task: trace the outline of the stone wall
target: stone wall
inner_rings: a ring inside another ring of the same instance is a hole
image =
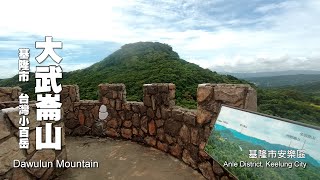
[[[197,110],[190,110],[175,106],[175,84],[147,84],[143,86],[143,102],[134,102],[126,101],[126,89],[124,84],[101,84],[98,86],[99,92],[99,100],[80,100],[79,89],[77,85],[70,85],[64,86],[61,93],[62,109],[64,109],[64,119],[66,135],[77,136],[90,135],[104,137],[120,138],[135,141],[153,147],[170,154],[179,159],[200,172],[208,179],[233,179],[223,168],[204,152],[204,148],[220,110],[222,104],[255,111],[257,110],[257,98],[256,91],[248,85],[218,84],[199,84],[197,92],[197,98],[198,106]],[[99,110],[102,105],[106,106],[108,114],[107,118],[103,119],[99,119]]]
[[[53,162],[55,165],[55,160],[66,160],[67,156],[66,152],[66,148],[64,132],[64,124],[63,120],[57,122],[49,121],[53,123],[53,127],[62,127],[62,147],[61,151],[47,150],[42,150],[36,151],[35,148],[36,135],[35,130],[36,127],[43,127],[43,132],[45,129],[45,121],[36,121],[36,105],[30,105],[30,112],[28,116],[30,124],[28,125],[29,129],[29,149],[19,149],[19,119],[20,117],[18,108],[12,108],[4,109],[0,110],[0,175],[0,179],[9,179],[15,180],[22,179],[26,180],[31,179],[43,179],[45,180],[55,176],[58,173],[62,171],[62,169],[50,168],[13,168],[13,161],[17,160],[29,162],[39,162],[39,160],[46,162]],[[43,139],[45,139],[45,133],[43,133]]]
[[[143,86],[143,102],[134,102],[126,101],[126,90],[124,84],[101,84],[98,86],[99,92],[99,101],[79,101],[78,95],[74,90],[65,97],[72,97],[66,101],[69,103],[63,105],[67,110],[65,120],[66,130],[68,135],[91,135],[103,137],[121,138],[138,142],[153,147],[170,154],[175,157],[181,160],[193,168],[198,170],[208,179],[233,179],[230,175],[217,163],[204,152],[204,148],[222,104],[255,111],[257,110],[257,100],[256,91],[248,85],[216,84],[199,84],[197,94],[198,110],[190,110],[175,106],[175,84],[147,84]],[[106,105],[109,116],[105,119],[99,119],[99,106]],[[78,89],[77,86],[67,86],[70,88]]]

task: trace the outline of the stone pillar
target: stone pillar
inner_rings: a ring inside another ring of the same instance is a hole
[[[204,176],[208,179],[215,179],[217,175],[220,178],[225,179],[229,179],[226,175],[229,173],[224,172],[223,168],[218,163],[213,160],[205,153],[204,149],[207,141],[209,137],[214,124],[220,111],[222,104],[244,109],[255,111],[257,111],[257,95],[255,89],[254,89],[248,85],[236,84],[198,84],[197,99],[198,106],[197,111],[197,122],[200,133],[199,136],[200,145],[199,146],[199,155],[200,161],[198,165],[199,169]]]
[[[76,85],[63,85],[61,93],[60,92],[61,97],[60,97],[62,104],[62,108],[64,109],[64,113],[66,114],[70,111],[73,111],[73,107],[75,102],[79,102],[80,100],[79,87]]]
[[[155,147],[155,146],[164,151],[168,151],[168,146],[165,142],[165,129],[164,125],[166,121],[170,118],[171,114],[171,110],[175,104],[175,85],[171,83],[156,83],[152,84],[144,84],[143,89],[143,102],[146,109],[146,114],[141,117],[141,127],[144,138],[145,143],[151,146]]]
[[[79,87],[76,85],[63,85],[62,88],[62,90],[60,94],[61,97],[59,98],[61,99],[62,107],[64,115],[64,122],[66,126],[66,134],[69,135],[74,128],[79,124],[78,121],[79,121],[77,115],[75,108],[75,103],[80,101]]]
[[[169,108],[174,106],[175,104],[175,85],[171,83],[169,84],[160,83],[158,84],[154,83],[156,84],[145,84],[143,87],[143,94],[144,92],[143,101],[145,106],[149,107],[154,111],[161,107],[162,104],[164,108]]]
[[[254,89],[248,85],[238,84],[198,84],[197,99],[198,106],[197,113],[197,120],[198,124],[203,125],[207,123],[214,124],[222,104],[229,105],[231,106],[254,111],[257,111],[257,95],[255,89]]]
[[[101,103],[107,107],[107,111],[109,114],[106,120],[100,122],[99,125],[100,124],[99,128],[105,129],[106,130],[104,132],[100,134],[100,136],[105,135],[105,134],[112,137],[119,137],[121,132],[126,137],[129,139],[132,135],[132,131],[128,128],[121,128],[121,125],[124,124],[127,126],[133,124],[129,122],[125,122],[131,120],[131,118],[133,114],[130,110],[130,106],[126,106],[126,89],[124,84],[101,84],[97,87],[99,87],[99,102]],[[104,128],[105,124],[108,127]]]
[[[29,129],[29,149],[19,149],[19,119],[20,117],[18,108],[12,108],[0,110],[0,175],[0,179],[48,179],[58,173],[64,169],[57,169],[54,164],[56,160],[67,160],[67,156],[65,138],[64,124],[63,119],[57,122],[53,121],[49,122],[54,124],[52,128],[54,133],[54,127],[62,127],[62,148],[60,151],[48,150],[35,150],[36,140],[36,127],[42,127],[44,131],[46,121],[36,121],[36,105],[30,105],[30,112],[28,116],[30,124],[28,125]],[[43,168],[13,168],[13,161],[16,160],[31,162],[38,162],[41,160],[44,162],[53,162],[53,167]],[[43,133],[43,138],[45,138],[45,133]],[[52,138],[53,140],[55,136],[53,134]]]
[[[103,104],[107,106],[109,108],[117,110],[121,110],[122,108],[122,103],[123,105],[126,101],[126,89],[124,84],[101,84],[97,87],[99,87],[99,101]]]

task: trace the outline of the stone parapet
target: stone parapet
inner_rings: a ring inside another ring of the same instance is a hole
[[[143,102],[134,102],[126,100],[126,88],[124,84],[100,84],[98,87],[98,100],[80,100],[78,86],[74,85],[63,86],[61,96],[62,106],[64,110],[64,119],[66,135],[77,136],[89,135],[103,137],[119,138],[138,142],[153,147],[170,154],[184,162],[193,168],[198,170],[208,179],[232,179],[232,176],[223,168],[204,152],[205,145],[208,139],[219,112],[222,104],[255,111],[257,110],[257,95],[255,90],[248,85],[234,84],[199,84],[197,92],[197,110],[191,110],[175,106],[175,85],[170,83],[162,83],[158,84],[145,84],[143,87]],[[100,119],[100,113],[107,113],[106,118]],[[106,109],[106,112],[99,111]]]
[[[48,179],[53,177],[60,173],[64,169],[59,169],[55,167],[56,160],[67,160],[66,144],[65,141],[64,124],[63,120],[57,122],[53,121],[49,121],[52,123],[52,127],[62,127],[62,149],[58,151],[50,150],[42,150],[36,151],[36,131],[36,127],[42,127],[44,133],[45,125],[46,121],[36,121],[36,109],[35,105],[30,105],[30,112],[28,116],[30,124],[26,127],[29,127],[29,149],[19,149],[19,121],[20,117],[18,108],[9,108],[0,110],[0,175],[0,179],[8,179],[12,180],[19,179]],[[36,163],[41,161],[46,162],[53,162],[53,167],[48,166],[43,168],[19,168],[13,167],[14,160],[22,162],[32,163],[32,162]],[[43,140],[45,137],[45,133],[42,134]],[[54,139],[54,136],[51,137]]]

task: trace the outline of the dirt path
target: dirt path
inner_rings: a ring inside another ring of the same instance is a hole
[[[67,143],[68,161],[80,161],[85,160],[89,161],[91,160],[99,162],[99,168],[71,168],[65,171],[57,180],[73,179],[80,180],[109,180],[139,180],[150,180],[154,179],[159,180],[165,180],[169,179],[176,180],[191,180],[204,179],[202,175],[180,161],[173,157],[153,148],[147,147],[128,141],[124,141],[109,139],[102,139],[87,137],[67,137]]]

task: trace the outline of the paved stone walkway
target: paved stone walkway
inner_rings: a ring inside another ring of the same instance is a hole
[[[158,150],[153,148],[143,146],[130,141],[124,141],[118,140],[87,137],[69,137],[66,139],[67,145],[68,161],[74,161],[91,160],[99,162],[99,168],[86,169],[72,168],[65,171],[57,180],[63,180],[67,179],[78,180],[85,180],[89,179],[96,180],[130,180],[176,180],[191,180],[204,179],[201,174],[177,159]]]

